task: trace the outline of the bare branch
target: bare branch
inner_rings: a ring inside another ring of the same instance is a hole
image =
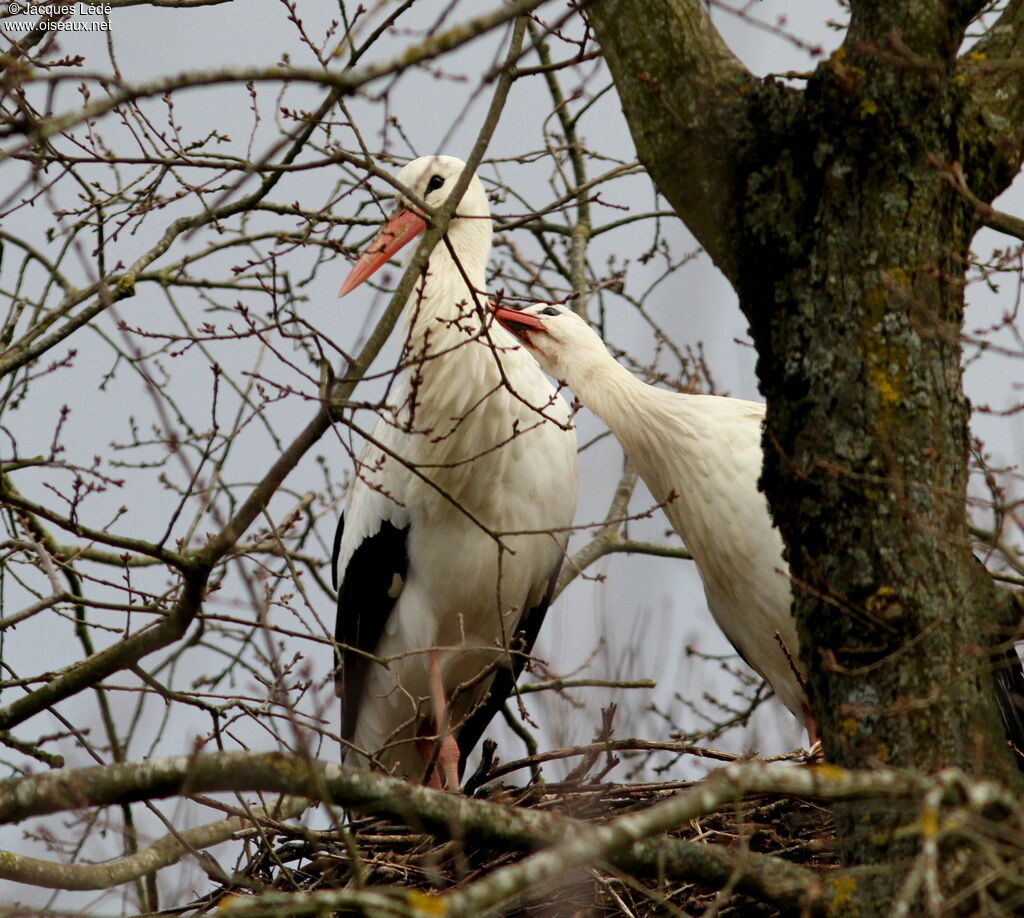
[[[80,890],[94,890],[109,889],[135,880],[178,861],[194,851],[213,846],[229,839],[264,818],[279,820],[295,818],[309,807],[308,801],[284,796],[274,808],[255,807],[247,816],[231,816],[215,822],[163,836],[144,849],[127,856],[91,865],[66,864],[46,861],[6,851],[0,859],[0,879],[51,889]]]
[[[718,35],[701,0],[655,0],[645,4],[644,17],[631,16],[622,0],[596,0],[585,12],[597,35],[612,74],[639,154],[655,183],[728,278],[735,282],[739,268],[736,221],[737,167],[744,140],[747,118],[745,96],[755,88],[756,81]]]

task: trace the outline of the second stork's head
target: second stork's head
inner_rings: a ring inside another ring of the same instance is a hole
[[[612,359],[599,335],[580,316],[563,304],[537,303],[518,310],[498,305],[494,310],[494,316],[498,323],[518,339],[535,358],[547,374],[575,388],[583,376],[596,367],[606,366]]]
[[[409,163],[398,173],[397,182],[412,194],[399,193],[393,213],[356,262],[340,291],[342,297],[369,278],[393,256],[426,229],[429,217],[416,205],[416,198],[433,208],[441,208],[467,166],[463,161],[453,156],[436,154],[417,158]],[[431,255],[431,271],[450,272],[455,276],[464,275],[474,287],[482,290],[492,234],[489,206],[484,188],[478,177],[474,174],[446,230],[450,251],[444,240],[440,241]]]

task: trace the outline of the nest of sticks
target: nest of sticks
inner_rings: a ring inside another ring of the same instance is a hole
[[[390,821],[374,818],[355,818],[347,825],[345,833],[296,830],[272,836],[263,835],[242,871],[251,887],[284,892],[382,887],[420,892],[430,896],[468,884],[526,855],[442,839]],[[673,877],[635,878],[604,865],[568,872],[557,885],[537,890],[499,912],[504,916],[570,918],[576,916],[622,916],[626,918],[660,915],[772,916],[782,912],[730,889],[718,890]],[[826,808],[812,801],[755,797],[682,827],[676,836],[719,846],[741,847],[814,868],[833,867],[831,818]],[[509,805],[557,813],[586,821],[602,821],[656,804],[689,783],[671,782],[633,785],[576,781],[517,788],[490,785],[475,796]],[[206,898],[204,905],[213,906],[231,891],[225,887]]]

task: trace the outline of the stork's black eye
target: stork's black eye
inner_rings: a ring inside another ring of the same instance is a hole
[[[560,314],[559,310],[553,306],[549,306],[539,312],[539,315],[556,316]]]
[[[430,179],[426,188],[426,193],[429,193],[442,187],[447,179],[437,174],[435,174]]]

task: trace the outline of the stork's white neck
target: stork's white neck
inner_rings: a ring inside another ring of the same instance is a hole
[[[635,407],[638,402],[646,403],[652,398],[664,392],[641,381],[615,359],[596,338],[594,346],[581,348],[572,354],[572,361],[566,372],[564,381],[587,407],[604,421],[621,440],[621,433],[635,426],[637,417]]]
[[[687,396],[661,389],[641,381],[615,359],[595,335],[592,346],[584,346],[572,353],[572,361],[564,381],[590,410],[602,419],[633,459],[641,475],[655,491],[667,472],[654,458],[662,451],[666,431],[670,426],[676,433],[691,430]]]
[[[450,223],[446,236],[437,243],[406,305],[405,317],[414,340],[428,333],[433,338],[450,336],[444,332],[456,325],[476,331],[480,326],[480,317],[477,305],[483,305],[485,298],[486,267],[491,247],[492,228],[490,218],[456,218]]]
[[[474,422],[487,417],[482,396],[502,388],[504,380],[514,379],[517,392],[541,409],[551,402],[551,389],[531,357],[520,348],[511,334],[494,322],[484,336],[482,329],[487,308],[486,271],[492,232],[490,219],[466,218],[451,222],[447,238],[437,244],[405,307],[407,329],[405,363],[399,400],[402,406],[401,423],[430,432],[442,441],[453,424],[460,431],[460,448],[471,452],[479,448],[472,442],[475,435],[491,443],[501,439],[486,422],[482,427]],[[530,423],[537,423],[537,412],[525,407]],[[523,407],[515,400],[503,412]]]

